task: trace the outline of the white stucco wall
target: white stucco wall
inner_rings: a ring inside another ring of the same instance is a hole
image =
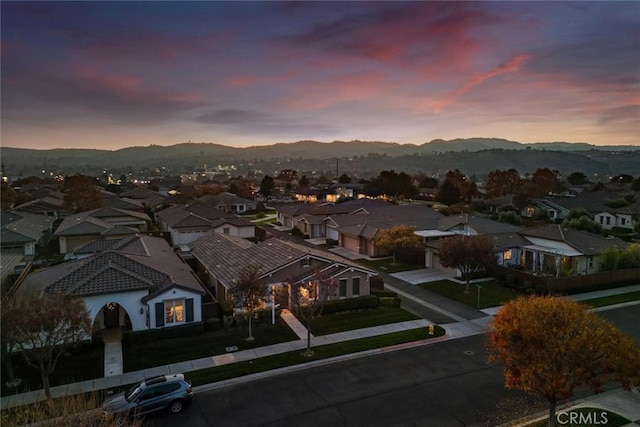
[[[166,292],[152,299],[147,302],[149,309],[150,328],[153,329],[157,328],[155,322],[156,317],[155,308],[155,304],[169,300],[193,298],[194,302],[193,306],[194,312],[194,322],[200,322],[202,319],[202,311],[201,296],[200,294],[179,288],[172,288]],[[183,325],[187,322],[183,322],[181,323],[174,323],[162,326],[165,327],[169,327]]]
[[[229,231],[228,235],[231,236],[241,238],[251,238],[255,237],[255,227],[251,226],[252,227],[238,227],[234,225],[228,224],[224,224],[214,229],[214,231],[220,234],[224,234],[224,229],[229,227]]]
[[[104,306],[109,303],[116,303],[120,305],[122,310],[126,310],[132,324],[132,330],[135,331],[148,329],[146,325],[146,313],[147,305],[141,304],[141,299],[149,293],[146,291],[135,291],[123,293],[111,294],[91,296],[83,298],[93,324],[96,322],[96,318]],[[140,313],[142,307],[144,313]],[[101,327],[104,325],[97,325]],[[123,316],[122,311],[121,316]],[[121,323],[123,319],[121,318]]]

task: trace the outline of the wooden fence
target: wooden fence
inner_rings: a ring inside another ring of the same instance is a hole
[[[514,280],[520,284],[529,283],[532,288],[538,288],[551,289],[552,292],[561,294],[582,292],[603,289],[632,284],[640,284],[640,268],[627,269],[603,272],[594,274],[563,277],[556,278],[552,276],[535,275],[530,272],[528,272],[500,266],[496,268],[496,278],[503,280]]]

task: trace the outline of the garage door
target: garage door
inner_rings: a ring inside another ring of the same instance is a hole
[[[355,252],[359,252],[359,240],[357,237],[353,237],[342,235],[343,236],[342,243],[342,247],[343,247],[350,250]]]

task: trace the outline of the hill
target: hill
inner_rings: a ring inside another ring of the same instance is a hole
[[[79,172],[99,176],[104,169],[116,174],[133,172],[137,174],[149,174],[159,168],[172,175],[191,172],[197,168],[234,165],[239,174],[259,169],[268,174],[287,167],[304,172],[323,172],[332,177],[335,172],[337,158],[343,170],[360,176],[375,175],[382,169],[392,169],[409,173],[438,174],[450,169],[459,169],[469,175],[484,175],[494,169],[515,168],[522,173],[530,173],[541,167],[548,167],[567,174],[577,170],[594,177],[620,173],[640,174],[640,146],[596,146],[591,144],[558,142],[525,144],[498,138],[469,138],[445,141],[438,139],[419,145],[376,141],[337,141],[326,143],[315,141],[305,141],[239,148],[210,143],[184,143],[168,146],[130,147],[118,150],[68,149],[37,150],[5,147],[1,148],[2,160],[10,177],[40,175],[43,169],[65,175]]]

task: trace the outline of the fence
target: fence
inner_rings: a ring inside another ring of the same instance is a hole
[[[521,284],[529,282],[533,288],[538,288],[543,287],[555,293],[573,293],[603,289],[630,284],[636,284],[640,283],[640,268],[636,268],[604,272],[586,275],[580,275],[565,277],[559,277],[535,275],[529,272],[498,266],[496,269],[496,277],[500,279],[505,280],[509,278]]]

